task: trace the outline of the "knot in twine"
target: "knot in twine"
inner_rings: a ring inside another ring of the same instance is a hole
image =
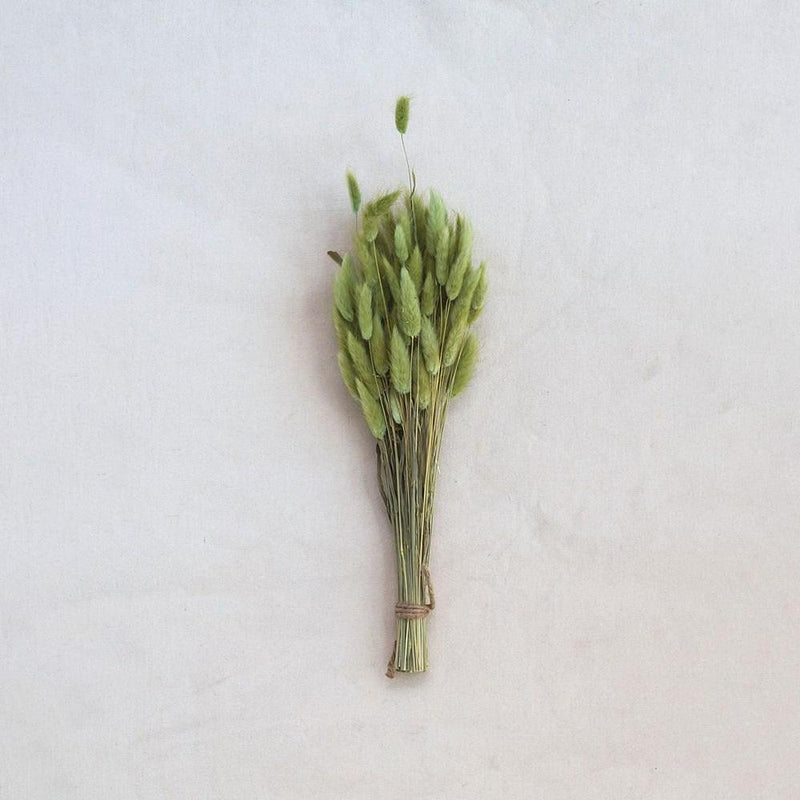
[[[429,599],[428,604],[416,604],[404,602],[397,602],[395,605],[395,618],[402,619],[414,620],[423,619],[428,616],[430,612],[434,610],[435,604],[435,596],[428,566],[422,565],[422,572]],[[386,676],[392,680],[395,676],[395,663],[397,644],[397,640],[395,639],[392,652],[389,660],[387,666]]]

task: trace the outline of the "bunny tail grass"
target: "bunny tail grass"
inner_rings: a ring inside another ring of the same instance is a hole
[[[358,213],[361,203],[361,195],[358,183],[353,173],[347,170],[346,178],[351,207],[354,213]]]
[[[439,457],[449,402],[467,389],[478,361],[478,340],[471,326],[485,306],[487,289],[486,265],[476,268],[472,263],[473,231],[465,216],[451,212],[436,191],[416,192],[416,175],[408,162],[405,143],[411,103],[405,94],[396,101],[394,123],[399,133],[408,173],[408,189],[392,189],[364,201],[355,176],[347,170],[346,177],[350,206],[356,215],[353,256],[332,250],[328,253],[338,266],[332,284],[333,314],[339,372],[348,392],[354,399],[376,444],[378,480],[396,554],[397,602],[395,608],[395,640],[386,674],[422,672],[429,667],[428,619],[435,606],[430,564],[435,492],[439,468]]]
[[[396,128],[400,134],[406,134],[409,120],[410,100],[408,96],[402,96],[397,99],[395,110],[395,122]]]

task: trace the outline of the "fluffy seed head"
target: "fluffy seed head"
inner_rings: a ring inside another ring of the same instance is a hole
[[[450,317],[448,323],[450,330],[461,329],[465,331],[469,323],[470,297],[463,291],[451,308]]]
[[[400,299],[400,286],[398,278],[393,266],[383,254],[381,254],[381,278],[384,284],[384,287],[388,285],[391,296],[395,303],[399,305]]]
[[[367,282],[363,282],[358,292],[357,303],[357,314],[359,329],[363,339],[369,340],[373,334],[372,295],[372,290],[370,286]]]
[[[413,201],[413,209],[411,206],[411,199],[407,200],[409,211],[413,213],[416,241],[421,247],[426,241],[426,224],[427,210],[422,196],[416,196]]]
[[[351,331],[348,331],[347,340],[347,350],[353,365],[356,377],[360,379],[368,388],[373,394],[377,395],[378,391],[378,385],[365,347],[362,341],[355,336]]]
[[[480,271],[468,267],[464,276],[460,292],[456,301],[456,306],[465,306],[468,311],[471,307],[472,300],[480,277]]]
[[[450,233],[448,228],[444,227],[439,235],[435,253],[435,268],[437,281],[440,285],[444,285],[448,281],[449,261],[449,249]]]
[[[371,243],[374,242],[378,235],[379,229],[379,218],[365,214],[362,221],[362,233],[367,242]]]
[[[419,334],[421,320],[420,307],[415,284],[411,278],[408,269],[402,267],[400,274],[400,294],[398,306],[398,324],[405,334],[413,338]]]
[[[377,311],[373,314],[372,329],[372,335],[370,341],[370,348],[375,369],[378,374],[384,376],[388,371],[389,367],[385,333],[380,316]]]
[[[403,207],[397,217],[397,222],[401,227],[408,246],[414,241],[411,221],[409,213],[407,208]]]
[[[398,393],[403,394],[410,392],[411,386],[411,369],[410,358],[408,349],[398,328],[393,328],[390,341],[390,372],[392,384]]]
[[[421,252],[416,244],[408,261],[408,267],[409,273],[413,281],[418,294],[421,292],[423,283],[422,280],[423,269]]]
[[[449,299],[454,300],[459,294],[462,287],[462,283],[470,261],[472,244],[472,229],[470,224],[465,220],[463,224],[459,241],[459,246],[458,253],[449,273],[446,285],[446,291]]]
[[[435,305],[436,295],[433,275],[429,272],[425,277],[422,291],[421,302],[421,308],[423,313],[428,316],[432,315]]]
[[[421,362],[416,358],[413,367],[413,394],[421,409],[425,409],[429,406],[431,397],[431,385],[428,373],[424,366]]]
[[[446,209],[442,200],[437,193],[431,191],[431,197],[427,212],[425,224],[426,236],[426,249],[428,253],[432,255],[436,252],[436,248],[441,231],[445,228],[447,215]]]
[[[484,307],[487,289],[486,268],[485,262],[481,262],[478,272],[478,278],[472,298],[471,305],[472,310],[479,311]]]
[[[474,334],[470,334],[466,339],[460,353],[457,364],[450,393],[452,397],[459,395],[467,386],[474,372],[478,354],[478,346],[477,339]]]
[[[423,316],[421,324],[420,341],[423,358],[428,371],[434,376],[438,373],[440,366],[440,353],[439,340],[436,330],[431,321],[427,316]]]
[[[349,322],[353,321],[354,317],[353,294],[353,290],[356,276],[350,256],[348,254],[344,256],[342,264],[337,272],[334,282],[334,300],[336,307],[343,318]]]
[[[381,217],[390,211],[394,205],[400,194],[400,190],[396,190],[382,195],[370,202],[365,207],[365,216],[376,217]]]
[[[365,237],[362,232],[356,236],[355,242],[358,259],[362,266],[365,278],[373,282],[377,282],[377,274],[372,246]]]
[[[467,328],[468,322],[465,314],[464,316],[454,320],[447,335],[443,358],[445,366],[451,366],[456,362]]]
[[[397,130],[401,134],[405,134],[407,130],[409,120],[410,100],[408,96],[400,96],[396,102],[395,115],[395,122]]]
[[[354,213],[358,213],[361,202],[361,195],[358,183],[353,173],[349,169],[346,173],[346,179],[351,206]]]
[[[408,244],[403,227],[399,224],[397,224],[394,231],[394,246],[397,257],[401,264],[405,264],[408,260],[409,256],[408,248]]]
[[[384,436],[386,429],[386,423],[382,409],[379,403],[366,387],[362,381],[356,378],[356,385],[363,412],[370,430],[376,438],[380,440]]]
[[[352,364],[346,351],[340,349],[337,355],[337,359],[341,376],[346,387],[352,396],[358,400],[359,398],[356,385],[356,379]]]
[[[448,262],[452,264],[456,258],[462,230],[463,218],[461,215],[457,215],[455,223],[449,227],[449,231],[450,235],[449,240],[449,249]]]
[[[346,349],[347,341],[347,335],[349,328],[348,324],[342,317],[335,304],[334,305],[332,311],[332,315],[338,343],[340,347]]]

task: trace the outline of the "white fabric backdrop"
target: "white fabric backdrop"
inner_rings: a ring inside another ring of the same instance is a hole
[[[472,798],[795,798],[800,796],[800,535],[800,145],[800,14],[795,3],[606,2],[336,3],[186,2],[171,3],[3,3],[0,7],[0,612],[0,797],[45,799],[272,798],[468,800]],[[396,95],[414,94],[408,148],[422,188],[433,186],[474,221],[477,253],[491,265],[490,301],[479,329],[484,345],[478,378],[452,411],[442,462],[433,562],[438,604],[431,626],[431,672],[390,682],[382,676],[392,639],[393,556],[376,486],[371,438],[337,376],[328,300],[333,270],[324,250],[347,247],[350,221],[342,173],[350,165],[368,194],[405,179],[391,112]]]

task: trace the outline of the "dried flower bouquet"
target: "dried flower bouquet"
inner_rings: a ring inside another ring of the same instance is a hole
[[[409,98],[401,97],[396,103],[395,120],[408,170],[409,188],[381,195],[362,205],[358,182],[348,171],[347,183],[356,225],[354,256],[328,252],[339,265],[333,286],[334,322],[339,344],[338,361],[343,382],[361,408],[369,428],[377,441],[378,484],[394,535],[397,563],[396,640],[386,673],[424,671],[428,666],[427,616],[435,604],[429,569],[435,488],[442,437],[449,400],[459,395],[471,380],[478,353],[477,339],[470,329],[484,306],[487,285],[485,264],[472,265],[472,227],[462,215],[450,215],[438,193],[431,191],[426,202],[416,191],[416,177],[407,160],[405,142],[409,113]]]

